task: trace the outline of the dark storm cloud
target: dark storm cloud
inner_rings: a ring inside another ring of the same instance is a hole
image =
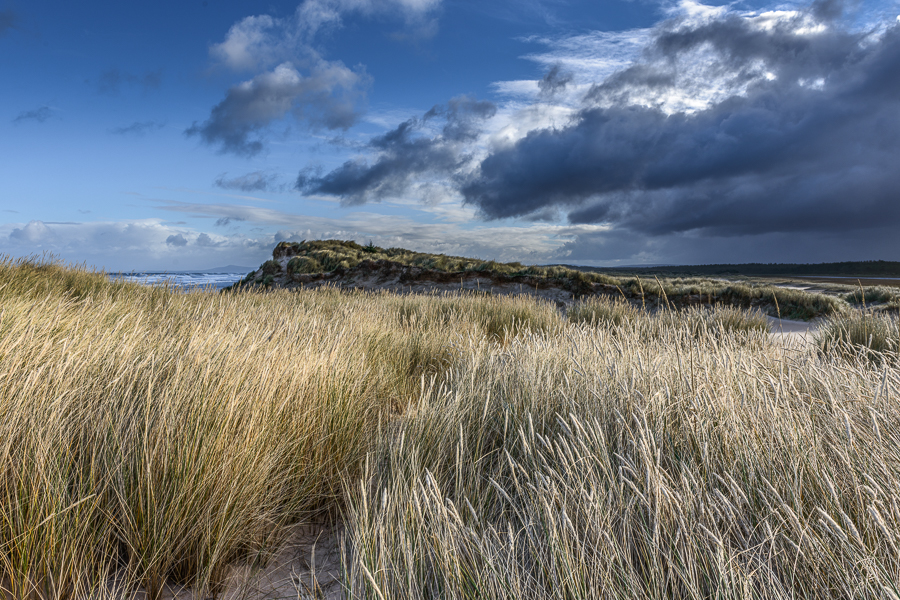
[[[42,123],[49,119],[52,115],[52,108],[45,106],[43,106],[38,108],[21,112],[18,116],[13,119],[13,123],[21,123],[27,121],[36,121]]]
[[[458,142],[472,141],[479,136],[481,123],[496,114],[496,106],[488,101],[479,101],[467,96],[460,96],[450,100],[446,106],[438,105],[433,107],[422,117],[426,121],[438,117],[446,118],[446,122],[442,130],[442,136],[444,140]]]
[[[2,36],[10,30],[16,27],[18,20],[18,16],[13,10],[2,10],[0,13],[0,36]]]
[[[297,189],[308,194],[322,194],[340,197],[347,204],[360,204],[370,200],[401,196],[409,189],[416,177],[427,175],[454,178],[457,171],[472,158],[464,152],[465,143],[473,141],[479,135],[481,122],[495,114],[496,108],[491,102],[479,101],[465,96],[452,99],[446,106],[435,106],[424,115],[422,120],[412,118],[383,135],[371,139],[368,146],[377,156],[372,163],[364,159],[348,161],[324,176],[307,171],[301,172],[296,185]],[[434,119],[443,119],[445,123],[438,134],[430,136],[421,133],[423,126]]]
[[[246,192],[269,191],[281,191],[282,185],[277,182],[277,175],[270,173],[266,173],[262,171],[256,171],[247,174],[232,178],[226,178],[226,174],[222,174],[215,180],[214,185],[223,189],[236,190]]]
[[[694,232],[674,233],[655,236],[642,236],[623,228],[600,233],[580,233],[546,260],[570,264],[605,263],[609,265],[672,264],[718,264],[754,262],[773,263],[811,263],[889,259],[900,255],[900,236],[896,236],[896,226],[851,231],[837,231],[771,232],[747,236],[718,236]]]
[[[551,68],[538,83],[542,95],[551,96],[557,92],[563,90],[573,79],[572,73],[563,72],[561,64],[554,64]]]
[[[110,133],[118,135],[130,135],[141,136],[148,132],[154,131],[160,129],[165,126],[165,123],[149,120],[151,121],[135,122],[126,126],[116,127],[109,130]]]
[[[667,22],[658,31],[643,60],[591,89],[585,107],[567,127],[533,131],[512,146],[496,151],[482,161],[479,172],[461,188],[467,202],[478,206],[487,218],[527,216],[555,207],[564,208],[572,223],[606,223],[655,236],[692,231],[729,236],[775,232],[836,231],[900,224],[900,25],[894,25],[879,35],[849,32],[830,22],[841,14],[839,3],[821,1],[802,14],[764,26],[742,16],[731,15],[697,24],[684,21]],[[722,82],[726,90],[700,111],[674,113],[639,99],[691,93],[709,80]],[[686,58],[701,56],[693,80],[678,79]]]
[[[141,76],[126,72],[114,67],[103,72],[95,83],[96,87],[98,93],[106,95],[114,96],[119,94],[123,86],[138,86],[142,88],[144,92],[154,91],[160,87],[162,78],[162,70],[157,70],[148,72]]]
[[[306,75],[302,75],[291,63],[286,63],[229,89],[224,99],[212,109],[209,119],[202,123],[195,123],[184,132],[189,136],[198,136],[206,144],[219,147],[220,152],[250,157],[260,153],[264,148],[263,133],[271,123],[290,114],[316,128],[346,130],[356,122],[361,114],[360,105],[370,78],[363,72],[350,70],[341,63],[318,60]]]

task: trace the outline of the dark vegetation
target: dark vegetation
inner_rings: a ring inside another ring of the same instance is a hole
[[[848,302],[855,305],[860,305],[864,307],[871,307],[875,305],[882,310],[896,310],[900,305],[900,290],[891,287],[881,286],[862,287],[845,295],[844,299]]]
[[[369,244],[364,246],[352,241],[324,240],[299,242],[280,242],[273,251],[273,258],[292,257],[287,266],[290,273],[308,273],[329,272],[338,269],[352,269],[364,261],[386,260],[404,265],[442,272],[492,272],[510,276],[522,276],[576,280],[594,283],[614,283],[614,278],[602,274],[586,272],[575,268],[556,266],[526,266],[517,262],[505,263],[438,254],[416,252],[401,248],[383,248]]]

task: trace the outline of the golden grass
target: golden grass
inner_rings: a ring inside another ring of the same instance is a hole
[[[351,589],[362,598],[896,598],[900,577],[900,378],[895,370],[875,370],[869,362],[786,348],[758,330],[697,337],[688,324],[672,327],[660,344],[653,319],[643,315],[637,327],[571,327],[563,336],[523,335],[500,352],[473,347],[462,350],[445,384],[429,385],[392,440],[385,439],[371,461],[363,484],[350,489],[349,529],[352,536]]]
[[[257,559],[278,544],[287,524],[339,507],[344,478],[355,476],[374,435],[391,410],[401,410],[419,386],[419,376],[443,369],[455,335],[499,336],[520,326],[525,313],[515,304],[472,298],[405,298],[326,291],[315,294],[186,294],[106,281],[103,275],[50,263],[7,260],[0,268],[0,466],[0,576],[13,597],[63,597],[102,585],[112,572],[124,572],[125,580],[142,584],[155,598],[164,579],[195,585],[214,595],[230,562]],[[546,324],[554,309],[527,307]]]
[[[781,345],[760,326],[760,316],[730,309],[656,312],[629,310],[626,319],[566,318],[552,305],[525,298],[344,293],[334,290],[296,292],[184,293],[107,281],[104,275],[47,261],[5,260],[0,266],[0,592],[11,598],[124,597],[141,587],[156,598],[165,582],[191,586],[198,595],[217,597],[232,564],[264,565],[293,525],[326,514],[343,521],[348,540],[345,562],[347,594],[360,598],[673,598],[900,597],[900,379],[894,369],[856,354]]]

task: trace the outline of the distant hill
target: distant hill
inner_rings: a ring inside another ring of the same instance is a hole
[[[398,293],[487,293],[499,295],[529,294],[546,299],[564,307],[587,298],[602,296],[649,308],[675,308],[709,305],[728,305],[759,309],[774,315],[806,319],[842,311],[848,306],[844,300],[826,295],[770,286],[699,278],[685,279],[663,275],[658,280],[630,270],[631,274],[565,266],[528,266],[517,263],[501,263],[470,258],[415,252],[401,248],[382,248],[371,244],[363,246],[351,241],[315,240],[298,243],[281,242],[274,249],[272,258],[228,289],[232,291],[275,288],[290,289],[340,288],[346,290],[387,291]]]
[[[384,248],[373,245],[362,246],[352,241],[330,240],[314,240],[301,242],[281,242],[273,249],[273,258],[249,274],[245,283],[279,279],[276,283],[287,284],[297,276],[327,273],[335,273],[339,276],[348,270],[354,269],[363,263],[387,263],[441,274],[478,273],[492,274],[513,278],[531,277],[536,279],[565,281],[576,287],[596,283],[615,284],[617,280],[606,275],[588,272],[578,268],[555,266],[527,266],[517,262],[503,263],[472,258],[417,252],[401,248]]]
[[[848,277],[900,277],[900,262],[880,260],[876,261],[856,261],[806,264],[782,263],[707,264],[703,265],[665,266],[606,268],[582,267],[570,267],[599,273],[623,273],[673,275],[714,276],[742,275],[751,276],[812,276],[825,277],[829,276]]]

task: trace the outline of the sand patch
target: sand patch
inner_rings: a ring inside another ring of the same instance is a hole
[[[818,318],[811,321],[801,321],[785,319],[779,319],[775,317],[767,316],[770,330],[770,336],[774,339],[780,339],[786,342],[793,342],[804,344],[813,342],[816,333],[822,325],[822,321]]]
[[[296,527],[283,547],[268,563],[264,569],[256,570],[246,564],[233,566],[228,576],[229,583],[217,600],[338,600],[345,597],[341,579],[342,572],[341,559],[341,527],[328,524],[310,524]],[[166,584],[163,590],[162,600],[212,600],[197,594],[190,588]],[[145,600],[146,594],[141,590],[134,594],[111,594],[118,597]]]

